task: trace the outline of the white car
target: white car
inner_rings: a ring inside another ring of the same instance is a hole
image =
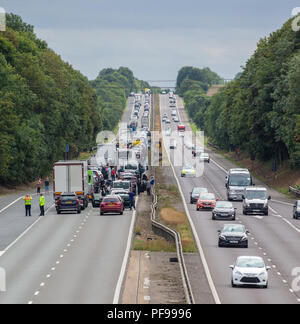
[[[181,177],[195,177],[196,175],[196,170],[191,166],[188,165],[184,166],[181,172]]]
[[[171,136],[171,132],[172,132],[171,128],[167,128],[165,131],[165,135],[167,136]]]
[[[268,272],[271,268],[265,265],[264,261],[261,257],[251,256],[242,256],[237,259],[236,264],[229,267],[232,269],[232,282],[231,280],[232,287],[245,286],[257,286],[265,288],[268,288]]]

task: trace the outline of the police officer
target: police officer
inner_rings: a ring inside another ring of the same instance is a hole
[[[25,216],[31,216],[31,212],[32,196],[30,194],[26,194],[28,195],[24,196],[23,200],[25,201]]]
[[[39,200],[40,210],[40,216],[44,216],[45,214],[45,209],[44,211],[45,205],[45,198],[41,192]]]

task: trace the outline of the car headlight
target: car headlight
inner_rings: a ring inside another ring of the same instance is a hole
[[[246,241],[248,239],[245,235],[243,238],[242,236],[242,241]]]
[[[241,272],[237,271],[233,274],[239,276],[243,276],[243,274]]]
[[[226,240],[226,237],[222,235],[221,235],[218,237],[222,240]]]
[[[263,272],[262,272],[258,275],[259,277],[264,276],[268,275],[267,274],[265,271]]]

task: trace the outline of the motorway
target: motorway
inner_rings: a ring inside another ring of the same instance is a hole
[[[14,201],[19,197],[12,197],[7,204],[1,205],[0,214],[0,239],[1,249],[0,266],[6,270],[6,292],[0,292],[0,304],[14,303],[23,304],[88,304],[117,303],[120,293],[122,278],[127,260],[135,216],[135,212],[125,211],[123,215],[110,215],[100,216],[99,209],[93,209],[91,205],[80,214],[65,214],[57,215],[53,203],[53,197],[47,199],[47,212],[45,217],[38,217],[39,211],[37,197],[34,197],[32,217],[24,217],[24,203],[21,199]],[[129,102],[121,121],[128,123],[133,107],[133,101],[129,98]]]
[[[218,248],[218,230],[222,228],[224,221],[212,221],[210,211],[196,211],[196,206],[190,204],[189,194],[195,186],[202,186],[208,188],[209,192],[213,192],[221,199],[226,200],[225,178],[226,170],[235,166],[219,155],[206,149],[211,155],[211,163],[205,163],[203,175],[195,178],[181,178],[180,174],[182,167],[177,165],[180,158],[179,147],[169,155],[190,216],[191,223],[195,230],[195,235],[199,249],[203,251],[202,262],[208,265],[207,276],[216,303],[237,304],[247,303],[254,304],[278,304],[282,303],[293,304],[300,304],[300,287],[292,284],[296,278],[292,276],[293,269],[300,267],[300,257],[299,253],[300,241],[300,222],[292,219],[292,202],[276,191],[269,189],[269,192],[273,199],[270,203],[270,211],[269,216],[242,216],[242,202],[234,202],[234,206],[238,209],[236,222],[243,224],[250,232],[248,249],[230,248]],[[234,263],[237,257],[243,255],[263,256],[266,264],[273,268],[269,273],[269,289],[245,288],[231,288],[231,270],[229,266]],[[177,97],[177,106],[178,116],[182,123],[186,125],[186,136],[190,136],[192,142],[192,132],[181,99]],[[161,114],[167,113],[171,121],[171,111],[169,104],[168,95],[160,95]],[[190,150],[184,148],[184,159],[186,164],[194,165],[194,160]],[[177,125],[172,121],[172,135],[179,145],[182,139],[177,135]],[[199,284],[191,279],[192,288]],[[169,137],[163,136],[165,144],[169,141]],[[254,178],[255,185],[262,185],[258,180]],[[169,151],[167,143],[165,147]]]

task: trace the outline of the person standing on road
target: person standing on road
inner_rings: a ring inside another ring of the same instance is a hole
[[[40,193],[42,182],[41,178],[39,178],[37,182],[37,194],[41,194]]]
[[[130,210],[132,210],[132,206],[135,210],[135,195],[132,189],[132,187],[129,192],[129,200]]]
[[[49,177],[46,177],[45,182],[45,192],[48,193],[49,193],[49,188],[50,182],[49,181]]]
[[[116,176],[116,172],[115,168],[112,168],[111,174],[112,178],[112,181],[115,181]]]
[[[26,194],[28,195],[24,196],[23,200],[25,201],[25,216],[28,217],[26,216],[31,216],[31,212],[32,196],[30,194]]]
[[[45,201],[46,201],[44,196],[42,195],[44,194],[40,194],[39,202],[40,208],[40,216],[45,216],[45,209],[44,211],[45,205]]]
[[[147,195],[150,196],[151,192],[151,184],[149,179],[147,182],[146,188],[147,192]]]

